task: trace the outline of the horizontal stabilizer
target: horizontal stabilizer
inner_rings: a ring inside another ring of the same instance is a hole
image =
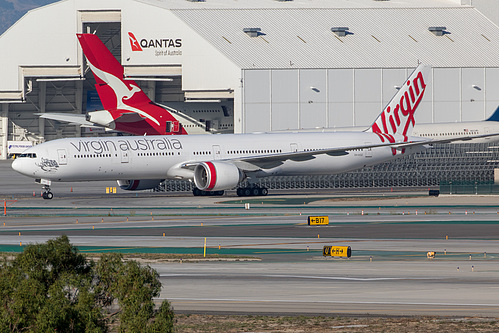
[[[131,112],[129,113],[122,113],[119,117],[114,120],[116,122],[126,123],[130,123],[142,121],[146,119],[146,118],[136,113]]]
[[[101,128],[102,127],[97,125],[97,126],[93,123],[86,120],[86,115],[84,114],[78,114],[58,113],[36,113],[34,114],[40,116],[40,118],[54,120],[61,122],[64,122],[76,125],[79,125],[83,127],[97,127]]]

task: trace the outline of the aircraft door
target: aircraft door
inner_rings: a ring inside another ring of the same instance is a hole
[[[298,150],[298,144],[296,143],[292,143],[290,144],[291,152],[297,152]]]
[[[59,149],[57,150],[58,156],[58,160],[60,165],[66,165],[67,163],[67,154],[66,149]]]
[[[127,151],[121,150],[121,163],[128,163],[129,161],[129,152]]]
[[[180,125],[178,121],[167,121],[166,124],[166,133],[178,133],[180,130]]]
[[[221,149],[219,145],[213,145],[212,147],[213,155],[215,160],[219,160],[221,157]]]
[[[372,148],[368,148],[364,149],[364,154],[365,158],[372,158]],[[365,145],[370,145],[373,143],[369,142],[365,142]]]

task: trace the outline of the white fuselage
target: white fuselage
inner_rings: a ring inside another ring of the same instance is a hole
[[[414,128],[412,135],[422,137],[428,139],[434,139],[438,140],[461,136],[465,137],[490,134],[499,133],[499,122],[495,121],[476,121],[474,122],[439,123],[417,124]],[[456,141],[452,143],[461,143],[465,142],[472,143],[485,143],[496,142],[499,140],[499,136],[491,136],[489,137],[473,139],[469,141]]]
[[[354,147],[382,143],[378,135],[368,132],[291,133],[204,135],[172,136],[144,136],[59,139],[41,144],[25,151],[22,158],[15,159],[12,166],[15,170],[29,177],[54,181],[77,181],[131,179],[193,179],[193,171],[183,165],[208,161],[223,161],[237,165],[239,159],[246,157],[265,157],[298,151],[306,151],[339,147]],[[245,173],[255,177],[278,175],[334,174],[344,172],[387,161],[402,155],[400,149],[395,152],[389,147],[377,147],[366,149],[349,149],[347,154],[342,156],[330,156],[326,154],[318,154],[309,159],[286,160],[275,165],[268,165]],[[405,148],[405,155],[422,149],[420,147]]]
[[[419,137],[427,139],[443,140],[458,137],[467,137],[498,133],[499,133],[499,121],[473,121],[475,122],[435,123],[419,123],[415,124],[412,134],[413,137]],[[366,130],[366,127],[343,127],[339,128],[331,128],[299,130],[300,133],[327,132],[360,132]],[[455,141],[449,142],[454,144],[463,143],[490,143],[499,141],[499,135],[480,138],[463,141]],[[275,133],[282,133],[289,132],[291,131],[279,131]]]

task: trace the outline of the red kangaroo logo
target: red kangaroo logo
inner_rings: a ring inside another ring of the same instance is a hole
[[[132,32],[128,32],[129,39],[132,51],[143,51],[139,43],[136,38]]]

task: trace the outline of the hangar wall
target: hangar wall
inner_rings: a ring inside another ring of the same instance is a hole
[[[243,108],[244,132],[267,131],[334,127],[369,126],[393,96],[398,88],[409,75],[412,69],[402,68],[398,69],[291,69],[243,70],[244,85]],[[489,117],[499,105],[499,68],[433,68],[431,81],[416,114],[416,121],[423,123],[469,121],[481,120]]]
[[[145,66],[181,66],[181,71],[177,74],[182,76],[182,87],[184,91],[204,91],[209,90],[218,91],[234,89],[238,82],[240,69],[189,26],[170,11],[153,6],[134,1],[129,1],[124,4],[122,12],[122,58],[124,67]],[[142,43],[142,51],[133,51],[130,46],[129,37],[129,32],[133,33],[138,41],[146,40],[146,43]],[[169,47],[158,47],[155,42],[162,39],[167,39],[173,45]],[[147,42],[153,42],[149,48]]]

